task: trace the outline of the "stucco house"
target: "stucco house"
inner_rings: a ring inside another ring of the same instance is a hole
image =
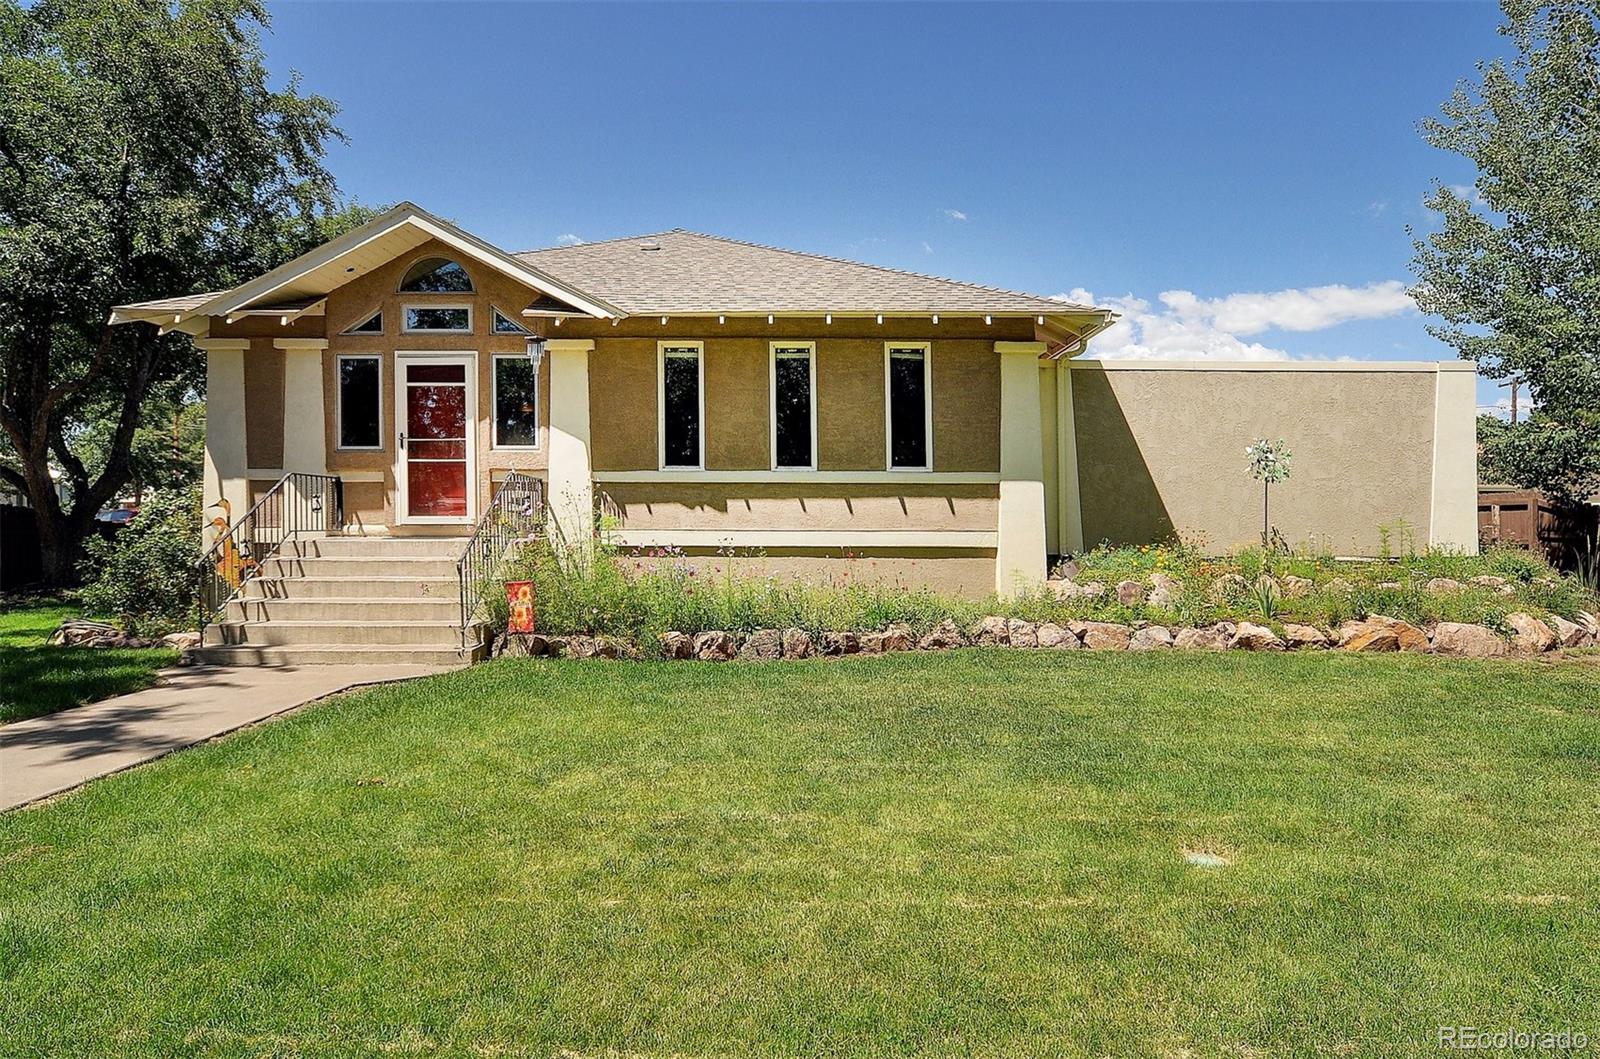
[[[1095,545],[1194,534],[1219,551],[1259,539],[1260,492],[1244,471],[1243,447],[1255,436],[1285,437],[1296,452],[1295,478],[1274,492],[1274,521],[1288,538],[1344,554],[1372,553],[1401,526],[1417,543],[1476,548],[1474,373],[1459,363],[1323,363],[1097,362],[1082,356],[1116,315],[1101,308],[679,230],[512,254],[408,203],[236,289],[117,307],[112,319],[188,332],[207,359],[206,499],[227,498],[236,516],[293,470],[340,478],[346,548],[380,565],[420,553],[399,538],[438,537],[438,558],[471,532],[504,475],[517,470],[545,480],[551,515],[567,539],[591,534],[602,510],[615,543],[646,555],[665,547],[730,557],[749,573],[873,577],[979,595],[1042,583],[1049,558]]]

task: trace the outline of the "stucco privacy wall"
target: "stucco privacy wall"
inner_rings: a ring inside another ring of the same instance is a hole
[[[1084,543],[1150,543],[1180,535],[1199,539],[1217,553],[1259,541],[1262,517],[1262,488],[1246,471],[1245,447],[1256,437],[1283,438],[1294,453],[1291,479],[1272,488],[1271,520],[1289,542],[1343,554],[1371,554],[1429,543],[1475,551],[1477,535],[1462,516],[1471,514],[1476,465],[1471,429],[1475,412],[1469,364],[1241,364],[1073,361],[1071,387]]]

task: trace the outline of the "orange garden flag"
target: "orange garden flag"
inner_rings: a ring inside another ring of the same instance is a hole
[[[508,632],[514,634],[526,634],[533,633],[535,628],[535,618],[533,586],[531,581],[514,581],[505,584],[509,615]]]

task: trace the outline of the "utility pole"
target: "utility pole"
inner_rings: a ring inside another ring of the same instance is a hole
[[[1509,388],[1510,400],[1510,421],[1512,425],[1517,424],[1519,417],[1519,405],[1518,398],[1522,380],[1515,378],[1511,378],[1501,383],[1497,384],[1497,388]]]

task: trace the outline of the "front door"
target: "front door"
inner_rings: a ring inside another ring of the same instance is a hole
[[[396,387],[399,467],[396,472],[398,521],[410,524],[463,523],[472,521],[475,477],[476,359],[471,355],[399,355]]]

